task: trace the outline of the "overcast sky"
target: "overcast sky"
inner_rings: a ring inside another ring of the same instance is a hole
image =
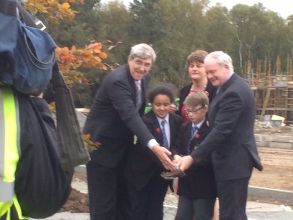
[[[259,2],[262,3],[265,8],[275,12],[277,13],[284,18],[287,18],[288,16],[293,14],[293,1],[291,0],[210,0],[210,6],[215,5],[218,1],[222,5],[230,9],[235,5],[241,3],[239,4],[243,4],[251,6]],[[125,3],[125,5],[128,5],[133,0],[119,0]],[[112,1],[114,0],[102,0],[102,2],[107,2]]]

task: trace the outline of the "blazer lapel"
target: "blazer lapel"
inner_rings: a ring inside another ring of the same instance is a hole
[[[194,147],[194,145],[199,145],[203,140],[208,133],[209,127],[208,122],[206,119],[204,122],[193,137],[192,138],[191,143]],[[191,128],[190,129],[191,131]]]
[[[234,81],[238,78],[237,74],[233,73],[233,74],[227,82],[226,81],[222,87],[221,87],[218,96],[221,92],[222,94]]]
[[[189,132],[186,132],[186,140],[188,140],[187,144],[189,144],[191,139],[193,138],[191,136],[192,122],[189,122],[186,128]]]
[[[220,89],[218,93],[214,98],[210,105],[209,111],[208,112],[208,116],[211,122],[213,122],[213,116],[216,114],[214,113],[217,109],[218,102],[222,99],[222,96],[223,94],[235,80],[237,80],[239,76],[236,75],[238,74],[233,73],[233,74],[228,81],[224,83],[224,84]]]
[[[175,139],[174,141],[175,136],[175,132],[179,132],[178,131],[174,129],[176,129],[175,123],[175,119],[171,113],[169,115],[170,135],[170,144],[169,142],[170,147],[172,147],[174,143]]]
[[[200,141],[201,142],[207,134],[209,130],[209,127],[207,119],[206,119],[198,131],[198,136],[199,136],[198,138]]]
[[[141,83],[142,87],[142,92],[143,102],[143,106],[145,106],[146,102],[145,104],[146,100],[145,96],[146,92],[146,89],[149,83],[150,79],[150,77],[148,73],[146,76],[145,75],[141,82],[143,83]]]
[[[129,68],[128,64],[127,66],[126,64],[127,71],[125,71],[127,74],[127,79],[129,83],[131,89],[132,97],[133,100],[136,105],[136,88],[134,80],[131,75]]]
[[[141,81],[142,96],[142,106],[145,106],[146,103],[145,102],[146,99],[145,98],[146,84],[144,77]]]
[[[152,132],[155,138],[161,146],[163,144],[163,140],[161,128],[157,118],[154,113],[155,112],[151,111],[151,118],[153,129],[154,132]]]

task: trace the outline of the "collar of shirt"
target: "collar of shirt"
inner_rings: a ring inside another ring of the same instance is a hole
[[[140,89],[141,85],[141,80],[135,80],[136,87],[137,85]]]
[[[233,73],[230,73],[226,80],[224,81],[223,85],[221,85],[221,86],[217,88],[217,90],[216,94],[218,94],[221,88],[228,80],[229,82],[229,80],[233,75],[235,73],[231,72]]]
[[[205,119],[200,122],[196,124],[194,123],[192,123],[192,127],[196,126],[198,129],[201,127],[205,120]]]
[[[156,116],[158,121],[161,127],[161,123],[164,119],[166,122],[166,124],[169,124],[169,114],[167,114],[165,118],[160,118]]]

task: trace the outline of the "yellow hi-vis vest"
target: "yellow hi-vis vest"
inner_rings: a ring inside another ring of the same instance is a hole
[[[17,99],[14,95],[13,91],[8,87],[0,87],[0,217],[6,215],[6,220],[10,220],[10,210],[13,205],[17,212],[19,219],[23,219],[21,209],[14,193],[14,189],[15,173],[17,165],[19,158],[19,151],[20,153],[19,144],[19,126],[18,124],[19,120]]]

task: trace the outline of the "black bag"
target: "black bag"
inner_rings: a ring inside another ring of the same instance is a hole
[[[70,193],[73,170],[64,171],[61,165],[61,147],[58,142],[56,130],[51,113],[45,100],[37,97],[32,98],[18,93],[19,114],[20,124],[20,140],[21,152],[15,176],[15,191],[23,212],[24,216],[36,218],[44,218],[50,216],[58,211],[63,205],[67,199]]]
[[[49,102],[55,101],[56,110],[57,132],[59,144],[61,147],[61,163],[64,170],[70,170],[79,165],[87,163],[89,160],[89,153],[85,147],[82,139],[80,126],[77,118],[73,101],[72,95],[70,90],[67,86],[65,82],[63,77],[59,71],[58,63],[56,63],[53,68],[52,80],[49,87],[44,94],[44,98]]]

